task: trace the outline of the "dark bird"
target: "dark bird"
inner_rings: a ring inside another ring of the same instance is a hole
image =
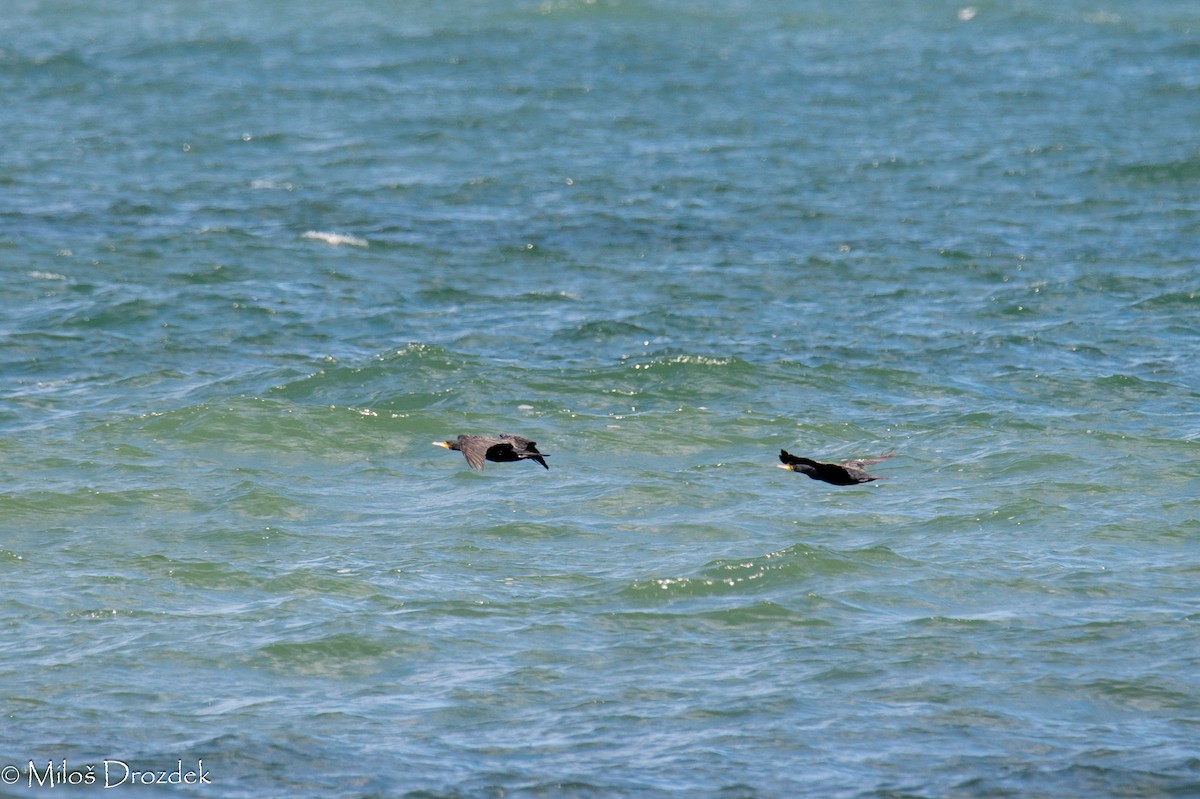
[[[826,463],[792,455],[785,450],[781,450],[779,468],[802,473],[815,480],[823,481],[834,485],[845,486],[869,482],[884,478],[870,476],[864,467],[892,458],[895,452],[889,452],[874,458],[854,460],[842,463]]]
[[[453,441],[434,441],[433,445],[456,451],[461,451],[468,463],[473,469],[482,470],[486,461],[501,462],[514,462],[522,460],[532,460],[540,464],[545,468],[549,468],[544,459],[548,455],[539,452],[535,442],[517,435],[502,434],[494,437],[490,436],[460,435]]]

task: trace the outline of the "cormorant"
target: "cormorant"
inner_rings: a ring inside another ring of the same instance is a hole
[[[825,463],[792,455],[785,450],[781,450],[778,467],[805,474],[812,479],[826,482],[834,485],[845,486],[874,481],[882,478],[869,475],[865,469],[867,465],[878,463],[894,456],[893,451],[874,458],[854,460],[843,463]]]
[[[547,455],[539,452],[534,441],[518,436],[507,434],[502,434],[496,437],[488,436],[460,435],[453,441],[434,441],[433,445],[456,451],[461,451],[468,463],[473,469],[482,470],[486,460],[496,462],[513,462],[527,459],[535,461],[547,469],[549,468],[544,459]]]

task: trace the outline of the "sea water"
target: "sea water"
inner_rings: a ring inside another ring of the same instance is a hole
[[[105,794],[259,797],[1065,797],[1200,796],[1200,11],[1175,0],[1058,2],[558,0],[527,2],[8,0],[0,24],[0,270],[0,790],[19,797],[79,784]],[[504,431],[535,439],[551,464],[489,464],[481,474],[430,441]],[[835,487],[774,468],[780,449],[829,461],[896,452],[865,486]]]

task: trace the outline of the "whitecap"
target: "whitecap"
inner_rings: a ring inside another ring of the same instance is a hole
[[[345,234],[330,232],[325,232],[310,230],[302,235],[302,238],[320,240],[332,246],[339,246],[344,245],[360,247],[368,247],[370,243],[365,239]]]

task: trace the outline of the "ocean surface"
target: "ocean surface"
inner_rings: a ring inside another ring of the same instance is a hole
[[[1024,1],[360,0],[5,0],[0,42],[0,794],[453,799],[1200,797],[1200,6],[1175,0]],[[480,473],[432,440],[503,431],[535,439],[551,464],[490,464]],[[871,484],[839,488],[774,468],[780,449],[831,461],[896,451]]]

